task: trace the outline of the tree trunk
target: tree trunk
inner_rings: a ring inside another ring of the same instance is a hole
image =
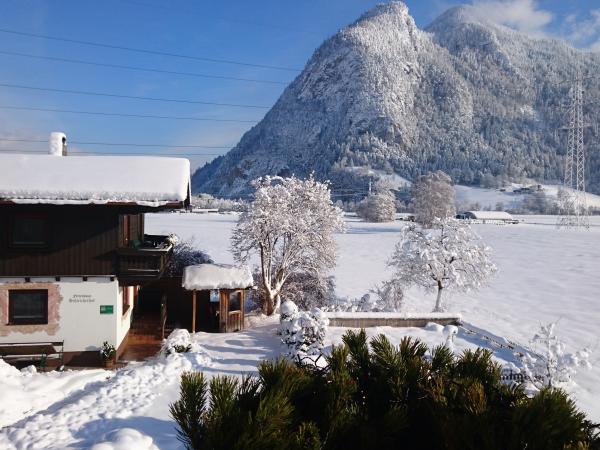
[[[443,312],[444,310],[443,306],[442,297],[443,287],[442,287],[438,285],[438,289],[436,303],[435,307],[432,312]]]
[[[265,289],[264,292],[263,307],[262,305],[263,313],[268,316],[273,315],[280,305],[280,298],[279,293],[275,294],[270,290]]]

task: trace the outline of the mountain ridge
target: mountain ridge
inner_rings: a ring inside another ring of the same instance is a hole
[[[247,132],[230,152],[199,169],[193,176],[193,191],[230,197],[244,195],[251,191],[249,182],[256,177],[269,174],[306,176],[313,171],[318,179],[331,179],[334,190],[362,192],[367,181],[348,168],[360,166],[386,170],[410,179],[429,170],[446,170],[457,183],[473,184],[490,175],[500,179],[534,178],[541,180],[561,179],[564,155],[564,140],[557,139],[554,132],[567,118],[561,107],[568,97],[568,86],[561,82],[572,76],[572,66],[579,60],[587,71],[600,70],[600,57],[580,52],[559,41],[530,38],[506,27],[491,24],[475,15],[470,7],[452,7],[423,30],[417,28],[404,2],[391,2],[375,7],[325,41],[314,53],[301,73],[286,88],[273,107],[260,122]],[[600,161],[595,152],[590,159],[590,185],[593,191],[600,192]],[[586,112],[597,118],[598,106],[591,105]],[[591,93],[600,93],[598,81],[592,80]]]

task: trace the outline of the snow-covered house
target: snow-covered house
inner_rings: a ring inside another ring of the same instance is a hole
[[[457,218],[460,219],[472,221],[478,223],[491,223],[502,224],[506,223],[511,224],[516,224],[520,222],[507,212],[503,211],[467,211],[457,215]]]
[[[122,352],[126,343],[138,289],[142,285],[160,277],[172,253],[172,242],[168,236],[152,236],[144,234],[144,213],[186,207],[190,200],[190,167],[188,159],[174,158],[118,156],[65,156],[64,135],[52,134],[50,155],[0,154],[0,344],[63,341],[65,362],[92,364],[98,361],[98,349],[105,340]]]

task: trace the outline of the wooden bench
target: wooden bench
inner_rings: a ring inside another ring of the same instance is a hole
[[[18,343],[4,343],[0,344],[0,359],[7,360],[32,361],[39,360],[39,368],[45,368],[48,358],[59,359],[59,368],[63,367],[64,357],[63,359],[64,341],[56,341],[54,342],[40,342]]]

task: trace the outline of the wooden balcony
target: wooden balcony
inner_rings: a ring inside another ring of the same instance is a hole
[[[120,280],[129,284],[141,284],[159,278],[164,271],[170,259],[172,252],[172,246],[167,240],[168,236],[150,235],[144,235],[144,240],[141,242],[132,242],[129,247],[119,248],[117,251],[117,273]]]

